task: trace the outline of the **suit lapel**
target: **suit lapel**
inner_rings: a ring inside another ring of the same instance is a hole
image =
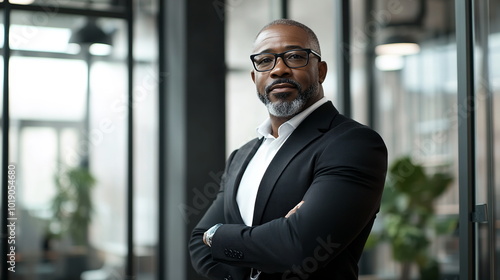
[[[226,216],[226,220],[231,223],[244,224],[236,200],[237,191],[242,177],[250,161],[260,146],[263,138],[259,139],[255,139],[251,141],[247,144],[240,148],[234,157],[228,170],[227,174],[232,175],[228,177],[225,183],[225,191],[227,194],[225,197],[225,204],[227,207]]]
[[[256,200],[253,221],[253,225],[260,225],[265,208],[273,189],[277,181],[288,164],[295,156],[298,153],[312,141],[320,136],[329,129],[332,120],[338,113],[331,102],[327,102],[318,108],[305,119],[302,122],[289,137],[272,160],[264,175],[259,187]]]

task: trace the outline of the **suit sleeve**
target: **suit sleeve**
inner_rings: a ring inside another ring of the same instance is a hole
[[[244,270],[241,268],[213,260],[210,247],[203,243],[202,239],[204,232],[217,223],[224,223],[224,173],[221,183],[220,191],[214,201],[196,227],[193,229],[189,243],[189,248],[192,264],[195,270],[201,275],[211,279],[226,279],[239,280],[244,278]],[[231,154],[227,162],[226,169],[230,163],[236,151]]]
[[[314,178],[303,198],[305,202],[295,214],[288,218],[279,218],[258,226],[250,227],[231,224],[220,227],[214,236],[211,250],[214,260],[228,264],[259,269],[269,273],[290,271],[294,266],[299,266],[312,257],[328,262],[334,259],[354,241],[361,251],[375,217],[379,209],[387,167],[387,151],[384,143],[377,133],[367,127],[356,127],[346,131],[326,145],[315,161]],[[237,258],[227,252],[240,252]]]

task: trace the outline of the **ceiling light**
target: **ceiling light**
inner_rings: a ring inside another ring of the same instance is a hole
[[[392,36],[387,39],[383,44],[379,45],[375,48],[375,53],[378,55],[410,55],[418,53],[420,50],[420,46],[413,40],[407,37],[403,36]]]
[[[89,51],[94,55],[107,55],[111,52],[112,40],[111,35],[107,33],[97,25],[95,19],[89,19],[85,25],[81,28],[73,32],[73,33],[69,41],[70,44],[76,44],[82,47],[88,47]]]

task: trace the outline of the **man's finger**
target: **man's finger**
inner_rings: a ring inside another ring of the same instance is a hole
[[[305,202],[303,201],[300,202],[286,214],[285,218],[288,218],[289,217],[297,211],[297,209],[299,209],[302,205]]]

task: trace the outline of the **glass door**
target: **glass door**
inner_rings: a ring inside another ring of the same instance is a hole
[[[498,24],[499,7],[498,3],[491,1],[456,1],[457,35],[458,92],[457,117],[459,128],[459,153],[460,225],[460,279],[482,279],[493,280],[500,279],[498,274],[499,262],[498,254],[499,214],[498,202],[499,194],[499,185],[497,176],[499,155],[494,147],[498,145],[500,140],[499,136],[498,115],[493,109],[498,103],[500,70],[495,61],[500,53],[499,31]]]
[[[495,63],[500,57],[500,30],[498,26],[499,20],[499,4],[495,1],[474,1],[473,11],[473,40],[475,44],[473,48],[474,70],[472,75],[475,100],[475,177],[476,188],[475,193],[475,206],[473,219],[476,223],[475,231],[476,261],[476,279],[500,279],[498,270],[500,266],[498,254],[499,250],[498,236],[500,233],[499,210],[497,201],[500,197],[500,186],[497,174],[499,170],[499,163],[500,155],[497,148],[500,143],[500,128],[498,122],[500,116],[498,110],[492,110],[500,104],[499,96],[500,92],[500,67]]]

